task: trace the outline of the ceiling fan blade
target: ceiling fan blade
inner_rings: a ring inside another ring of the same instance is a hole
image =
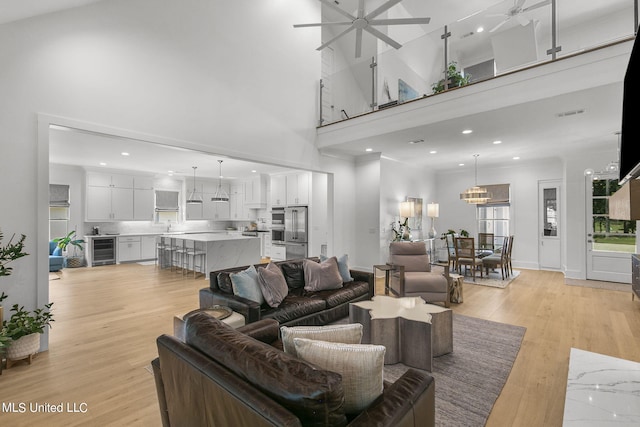
[[[312,27],[323,26],[345,25],[350,25],[353,23],[349,21],[345,21],[343,22],[333,22],[319,23],[299,24],[294,24],[293,27],[296,28]]]
[[[330,8],[349,19],[353,21],[357,18],[345,11],[336,5],[335,3],[328,0],[319,0],[321,3]]]
[[[341,37],[345,35],[356,28],[352,24],[351,26],[340,33],[328,41],[324,43],[315,50],[319,51],[323,49]]]
[[[355,55],[356,59],[361,57],[362,47],[362,29],[357,27],[356,32],[356,38]]]
[[[370,26],[368,26],[363,29],[383,41],[390,45],[396,49],[398,49],[402,47],[402,45],[389,37],[385,34]]]
[[[551,0],[546,0],[548,1],[543,1],[532,5],[523,9],[523,13],[524,12],[532,10],[549,5],[551,4]]]
[[[359,19],[364,17],[364,0],[359,0],[358,8],[357,13],[357,18],[359,18]]]
[[[386,19],[377,19],[368,21],[370,25],[394,25],[417,24],[428,24],[431,18],[408,18]]]
[[[389,9],[393,6],[399,3],[402,0],[389,0],[388,2],[384,3],[380,6],[365,16],[364,18],[368,21],[373,18],[374,18]]]
[[[490,30],[488,31],[491,33],[496,31],[501,27],[507,22],[508,22],[510,18],[508,18],[502,21]]]

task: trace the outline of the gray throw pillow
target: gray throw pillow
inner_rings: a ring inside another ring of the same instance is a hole
[[[271,261],[266,267],[258,267],[258,282],[265,300],[269,306],[274,308],[279,306],[280,304],[288,294],[288,287],[286,281],[282,272],[278,266]]]
[[[319,326],[295,326],[291,327],[283,326],[280,329],[282,343],[284,352],[297,356],[294,343],[294,338],[302,338],[348,344],[360,344],[362,339],[363,331],[363,325],[359,323],[351,324],[329,325]]]
[[[258,273],[254,266],[252,265],[246,269],[239,272],[233,273],[230,274],[230,279],[232,283],[233,291],[234,295],[251,300],[260,304],[265,302],[262,291],[258,282]]]
[[[338,289],[342,287],[343,281],[338,269],[337,261],[336,257],[332,257],[320,263],[306,259],[303,260],[303,265],[305,280],[305,285],[304,290],[308,292],[314,292],[324,290]]]
[[[354,280],[350,273],[348,262],[348,256],[349,255],[345,254],[339,257],[336,257],[339,271],[341,276],[344,283],[353,281]],[[328,259],[328,257],[320,254],[320,262],[324,261]]]

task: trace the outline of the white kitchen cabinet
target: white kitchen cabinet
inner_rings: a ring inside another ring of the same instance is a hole
[[[97,172],[87,172],[86,177],[86,183],[88,186],[109,187],[132,188],[134,187],[134,177],[130,175],[117,174]]]
[[[260,175],[254,176],[248,179],[244,182],[244,204],[249,208],[256,209],[265,208],[266,206],[267,197],[266,193],[267,189],[266,175]]]
[[[286,258],[286,247],[282,245],[273,245],[272,244],[270,253],[271,253],[270,257],[272,261],[284,261]]]
[[[210,220],[228,220],[230,217],[230,209],[229,202],[212,202],[211,199],[214,195],[213,193],[209,194],[205,193],[203,199],[204,197],[203,210],[203,219]]]
[[[260,234],[263,235],[263,243],[264,241],[263,247],[263,251],[264,251],[262,255],[264,257],[271,257],[271,253],[272,241],[271,234],[272,233],[269,232]]]
[[[140,189],[134,188],[133,193],[133,198],[134,204],[133,208],[134,216],[134,220],[143,220],[150,221],[154,220],[155,209],[154,204],[154,189]]]
[[[134,200],[132,188],[98,187],[89,186],[86,190],[86,221],[93,221],[134,220]]]
[[[134,176],[133,184],[133,188],[136,189],[140,189],[153,190],[154,188],[154,181],[153,177],[138,176]]]
[[[186,204],[185,217],[186,220],[202,220],[203,218],[203,209],[204,201],[202,204],[198,203],[199,204]]]
[[[306,172],[298,172],[300,173],[286,174],[286,199],[287,205],[308,205],[310,200],[310,173]]]
[[[140,236],[119,236],[117,239],[118,243],[117,258],[118,263],[124,262],[135,261],[139,261],[141,258],[141,240]]]
[[[141,247],[140,260],[149,260],[157,258],[157,252],[156,245],[158,236],[154,235],[148,236],[141,236]]]
[[[275,207],[281,207],[286,205],[287,201],[286,175],[272,175],[270,181],[270,193],[271,205]]]

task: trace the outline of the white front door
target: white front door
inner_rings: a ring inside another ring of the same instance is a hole
[[[539,185],[539,254],[539,265],[540,269],[557,270],[561,269],[562,264],[561,257],[561,246],[560,233],[561,229],[560,218],[561,201],[560,194],[561,189],[560,184],[560,180],[539,181]]]
[[[587,269],[586,273],[587,279],[624,283],[631,283],[631,255],[635,250],[635,221],[611,220],[608,216],[608,197],[619,188],[617,176],[599,174],[586,176],[586,192],[587,202],[586,206],[587,264]]]

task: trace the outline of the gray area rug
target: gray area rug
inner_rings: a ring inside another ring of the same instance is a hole
[[[476,273],[476,278],[474,283],[473,277],[469,276],[468,275],[464,277],[464,283],[468,283],[468,284],[485,286],[501,288],[505,288],[514,280],[519,276],[520,272],[519,270],[513,270],[513,274],[503,279],[499,269],[496,271],[490,271],[488,277],[485,273],[483,278],[479,277],[479,273]]]
[[[518,353],[526,330],[524,327],[505,324],[454,314],[453,319],[453,353],[434,358],[434,368],[431,374],[435,379],[436,389],[436,425],[444,427],[459,426],[484,426],[495,402],[506,382]],[[405,364],[385,365],[384,376],[386,380],[395,381],[409,368]]]

